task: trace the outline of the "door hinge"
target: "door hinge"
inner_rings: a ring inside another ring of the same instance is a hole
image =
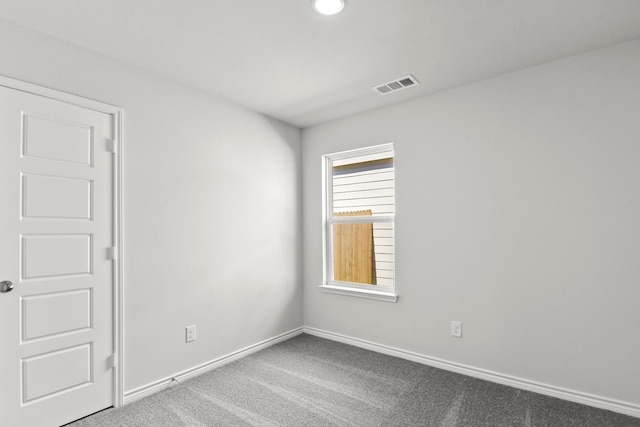
[[[115,154],[117,150],[117,140],[113,139],[107,139],[106,142],[106,151]]]
[[[107,359],[107,364],[108,368],[116,368],[118,365],[118,357],[117,353],[112,353]]]
[[[111,247],[107,248],[107,259],[110,260],[116,260],[118,256],[118,251],[117,247]]]

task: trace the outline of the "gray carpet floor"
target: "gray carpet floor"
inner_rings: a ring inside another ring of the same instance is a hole
[[[603,427],[640,426],[640,419],[573,403],[441,370],[416,363],[308,335],[296,337],[117,409],[108,409],[68,425],[74,427],[119,426],[172,426],[394,426],[558,426]]]

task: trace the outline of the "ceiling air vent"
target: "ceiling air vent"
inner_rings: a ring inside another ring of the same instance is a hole
[[[375,91],[382,95],[384,95],[413,86],[420,84],[412,75],[408,75],[408,76],[392,81],[379,85],[372,87]]]

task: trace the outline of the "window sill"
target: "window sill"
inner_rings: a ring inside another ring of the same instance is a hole
[[[399,297],[395,293],[366,289],[360,289],[348,287],[326,284],[328,285],[320,285],[319,287],[321,291],[328,293],[371,299],[394,303],[396,303]]]

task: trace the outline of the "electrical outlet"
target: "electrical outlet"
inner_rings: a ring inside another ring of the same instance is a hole
[[[458,321],[452,321],[451,324],[451,335],[460,338],[462,337],[462,322]]]
[[[191,342],[196,340],[196,327],[197,326],[194,325],[186,327],[186,342]]]

